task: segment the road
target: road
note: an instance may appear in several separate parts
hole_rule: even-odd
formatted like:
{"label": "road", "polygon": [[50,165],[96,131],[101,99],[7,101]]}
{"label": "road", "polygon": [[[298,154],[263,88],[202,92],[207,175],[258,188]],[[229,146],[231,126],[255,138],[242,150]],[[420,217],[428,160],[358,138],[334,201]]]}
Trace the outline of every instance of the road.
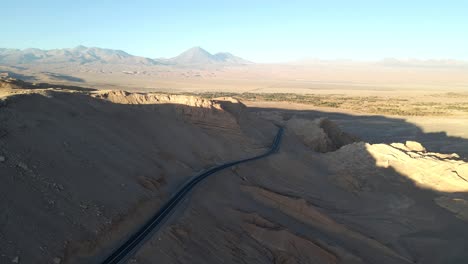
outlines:
{"label": "road", "polygon": [[233,166],[244,163],[264,158],[278,151],[281,142],[284,129],[280,127],[271,146],[268,151],[260,155],[253,157],[236,161],[225,163],[205,171],[194,177],[182,187],[179,191],[175,193],[167,203],[163,205],[161,209],[145,224],[123,244],[101,263],[103,264],[117,264],[122,263],[135,253],[136,249],[149,237],[162,222],[189,192],[199,183],[209,176],[215,173]]}

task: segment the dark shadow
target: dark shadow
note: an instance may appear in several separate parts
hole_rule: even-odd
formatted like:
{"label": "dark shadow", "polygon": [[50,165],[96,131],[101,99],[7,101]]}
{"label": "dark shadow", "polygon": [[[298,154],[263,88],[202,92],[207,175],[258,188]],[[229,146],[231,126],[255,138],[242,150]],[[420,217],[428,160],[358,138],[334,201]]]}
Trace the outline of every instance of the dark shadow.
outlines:
{"label": "dark shadow", "polygon": [[42,73],[55,80],[63,81],[76,82],[80,83],[84,83],[85,81],[84,79],[68,75],[56,73],[48,72],[42,72]]}
{"label": "dark shadow", "polygon": [[264,111],[265,112],[276,113],[280,112],[284,119],[288,119],[293,116],[309,119],[319,118],[324,116],[340,126],[344,130],[349,133],[359,136],[363,141],[371,143],[405,143],[405,141],[416,141],[422,144],[429,151],[443,153],[457,153],[466,160],[468,157],[468,139],[459,137],[449,136],[444,132],[426,133],[420,127],[401,118],[388,117],[377,115],[354,115],[332,112],[323,112],[316,110],[305,110],[301,111],[272,108],[257,108],[253,107],[248,110],[254,112]]}
{"label": "dark shadow", "polygon": [[[39,87],[76,90],[84,93],[67,93],[52,91],[45,95],[40,94],[16,95],[0,108],[0,124],[8,133],[0,138],[0,155],[8,155],[5,163],[0,163],[0,208],[7,208],[0,213],[0,247],[9,250],[11,240],[19,247],[24,261],[48,262],[38,245],[45,242],[42,235],[52,237],[54,241],[48,249],[52,252],[63,250],[63,241],[67,241],[64,263],[99,263],[146,219],[153,214],[178,186],[198,171],[230,159],[239,159],[252,154],[242,152],[237,141],[241,136],[249,136],[258,149],[268,146],[277,129],[274,125],[253,117],[249,120],[241,115],[243,110],[228,102],[226,110],[236,116],[235,122],[241,126],[241,135],[231,132],[229,127],[219,126],[220,122],[207,125],[205,121],[207,114],[198,108],[171,104],[121,104],[90,96],[86,92],[94,89],[67,86],[43,84],[34,85],[16,80],[15,85],[32,89]],[[334,153],[317,153],[297,143],[298,139],[289,133],[282,142],[280,154],[256,168],[266,173],[247,172],[254,186],[293,200],[304,199],[309,207],[313,207],[353,233],[332,230],[312,218],[297,219],[279,209],[242,196],[248,202],[236,204],[236,199],[228,199],[233,187],[212,200],[227,199],[224,204],[257,213],[286,229],[312,241],[320,241],[320,245],[331,252],[338,248],[361,259],[366,263],[461,263],[468,258],[468,229],[465,222],[433,202],[437,197],[466,198],[466,193],[443,192],[422,188],[393,169],[378,167],[374,158],[363,148],[357,148],[355,155],[348,157],[360,163],[358,167],[329,168],[323,158]],[[247,112],[278,112],[285,119],[295,116],[310,119],[326,117],[335,122],[345,131],[372,143],[387,142],[419,141],[431,151],[444,152],[457,152],[466,158],[468,139],[448,137],[445,133],[425,133],[418,127],[402,119],[379,116],[357,116],[316,111],[300,111],[258,108],[249,108]],[[193,243],[197,238],[193,236],[187,244],[179,245],[186,252],[193,252],[193,258],[210,258],[203,250],[210,250]],[[200,156],[209,156],[216,151],[221,153],[217,159],[206,158],[202,165]],[[239,226],[227,226],[223,232],[240,229],[243,222],[233,222]],[[171,175],[158,175],[159,170],[170,167]],[[215,259],[202,259],[190,263],[216,263]],[[342,182],[351,172],[361,177]],[[236,248],[225,252],[247,257]],[[158,258],[159,250],[151,250],[153,260]],[[194,234],[197,224],[210,225],[201,221],[193,221]],[[242,234],[241,243],[249,241],[248,234]],[[160,153],[163,147],[171,148],[172,153]],[[154,247],[165,246],[158,241],[148,245]],[[215,118],[224,118],[223,111],[218,111]],[[221,224],[236,221],[226,217]],[[296,165],[285,164],[289,160],[297,160]],[[295,170],[295,166],[303,166],[309,170]],[[200,143],[201,139],[209,140],[207,145]],[[18,221],[22,224],[16,227],[11,221]],[[19,210],[24,216],[14,218]],[[201,120],[191,122],[198,114]],[[443,151],[448,143],[452,149]],[[222,151],[216,150],[219,145],[224,146]],[[214,191],[205,195],[217,195]],[[322,169],[329,173],[318,173]]]}
{"label": "dark shadow", "polygon": [[20,66],[8,65],[8,67],[19,70],[27,70],[28,68]]}
{"label": "dark shadow", "polygon": [[82,92],[88,91],[88,92],[92,91],[96,91],[98,89],[91,88],[87,88],[79,86],[61,85],[45,83],[32,83],[23,81],[19,79],[13,78],[10,75],[10,78],[4,79],[0,79],[0,84],[1,84],[12,89],[48,89],[50,88],[59,90],[63,90],[84,91]]}
{"label": "dark shadow", "polygon": [[38,78],[34,76],[30,75],[26,75],[9,71],[1,70],[0,71],[0,77],[7,78],[11,78],[20,79],[29,82],[33,82],[38,80]]}

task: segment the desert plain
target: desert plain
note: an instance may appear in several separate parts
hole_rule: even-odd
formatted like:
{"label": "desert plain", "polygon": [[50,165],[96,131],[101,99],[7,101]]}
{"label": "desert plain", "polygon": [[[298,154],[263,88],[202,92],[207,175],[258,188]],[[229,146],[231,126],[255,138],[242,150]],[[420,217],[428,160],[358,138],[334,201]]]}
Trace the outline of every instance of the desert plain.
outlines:
{"label": "desert plain", "polygon": [[[177,208],[127,261],[132,263],[464,263],[468,258],[468,86],[468,65],[454,61],[406,61],[386,60],[378,62],[329,61],[312,60],[286,64],[256,64],[244,62],[234,64],[186,63],[187,54],[178,59],[186,66],[149,62],[139,59],[137,64],[60,62],[1,64],[0,88],[0,263],[100,263],[160,208],[186,182],[199,173],[220,164],[261,154],[268,149],[279,127],[286,129],[278,152],[261,160],[240,164],[215,174],[199,184],[188,194]],[[199,59],[207,54],[197,49],[191,49],[188,57]]]}

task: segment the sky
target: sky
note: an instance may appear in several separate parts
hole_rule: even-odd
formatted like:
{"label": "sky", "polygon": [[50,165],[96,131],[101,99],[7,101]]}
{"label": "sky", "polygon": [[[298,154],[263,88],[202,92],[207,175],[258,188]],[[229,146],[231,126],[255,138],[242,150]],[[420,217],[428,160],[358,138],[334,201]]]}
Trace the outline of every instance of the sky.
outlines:
{"label": "sky", "polygon": [[468,0],[384,0],[348,0],[268,1],[242,0],[230,1],[126,0],[82,0],[78,1],[58,0],[6,0],[1,3],[0,23],[1,27],[0,48],[39,48],[43,49],[68,48],[80,45],[123,50],[131,54],[153,58],[172,57],[194,46],[200,46],[212,53],[226,51],[256,62],[282,62],[316,58],[325,59],[377,60],[385,58],[449,59],[468,60]]}

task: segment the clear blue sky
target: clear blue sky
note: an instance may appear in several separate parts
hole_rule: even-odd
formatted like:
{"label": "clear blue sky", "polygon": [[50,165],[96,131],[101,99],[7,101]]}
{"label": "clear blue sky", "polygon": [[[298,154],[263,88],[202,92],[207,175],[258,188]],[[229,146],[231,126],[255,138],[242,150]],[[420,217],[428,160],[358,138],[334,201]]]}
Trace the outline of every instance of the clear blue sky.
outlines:
{"label": "clear blue sky", "polygon": [[123,1],[117,0],[6,0],[1,3],[0,23],[1,27],[0,48],[26,48],[33,47],[45,49],[72,47],[82,45],[125,50],[131,54],[149,57],[171,57],[193,46],[201,46],[211,52],[226,51],[257,62],[290,61],[303,58],[337,59],[342,58],[362,60],[380,59],[385,57],[433,59],[447,58],[468,60],[468,1],[464,0],[357,0],[261,1],[249,0],[224,1],[132,0]]}

